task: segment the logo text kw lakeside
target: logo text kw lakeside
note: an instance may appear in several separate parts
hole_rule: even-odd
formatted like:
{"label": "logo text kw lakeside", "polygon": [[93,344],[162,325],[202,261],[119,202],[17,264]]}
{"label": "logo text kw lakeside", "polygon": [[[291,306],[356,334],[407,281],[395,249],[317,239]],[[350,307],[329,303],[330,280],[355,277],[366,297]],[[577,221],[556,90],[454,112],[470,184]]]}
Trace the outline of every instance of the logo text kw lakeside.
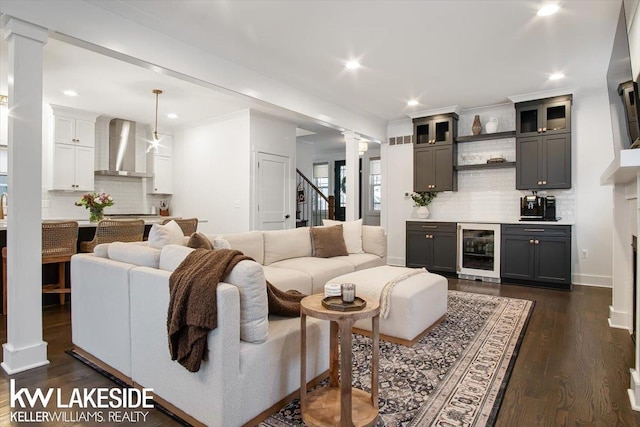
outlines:
{"label": "logo text kw lakeside", "polygon": [[15,379],[10,379],[10,405],[11,409],[33,407],[39,402],[45,408],[54,396],[57,409],[67,408],[84,409],[124,409],[153,408],[153,389],[147,388],[140,389],[132,388],[106,388],[72,389],[71,395],[68,400],[63,399],[61,388],[49,388],[46,392],[39,388],[32,392],[25,388],[15,389]]}

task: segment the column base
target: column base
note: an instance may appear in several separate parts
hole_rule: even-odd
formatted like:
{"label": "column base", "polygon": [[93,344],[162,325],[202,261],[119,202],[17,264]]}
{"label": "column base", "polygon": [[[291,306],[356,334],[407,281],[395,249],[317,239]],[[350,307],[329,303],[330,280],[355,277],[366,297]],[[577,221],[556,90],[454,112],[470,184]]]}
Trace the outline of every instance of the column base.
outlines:
{"label": "column base", "polygon": [[609,314],[608,323],[611,328],[625,329],[630,332],[632,331],[629,317],[629,313],[621,311],[616,311],[613,306],[609,306]]}
{"label": "column base", "polygon": [[630,389],[628,389],[629,399],[630,397],[631,408],[636,411],[640,411],[640,376],[638,372],[634,369],[630,369],[631,376],[630,383]]}
{"label": "column base", "polygon": [[28,370],[49,364],[47,357],[47,342],[43,341],[39,343],[28,347],[16,348],[10,343],[3,344],[3,361],[0,365],[8,375],[11,375]]}

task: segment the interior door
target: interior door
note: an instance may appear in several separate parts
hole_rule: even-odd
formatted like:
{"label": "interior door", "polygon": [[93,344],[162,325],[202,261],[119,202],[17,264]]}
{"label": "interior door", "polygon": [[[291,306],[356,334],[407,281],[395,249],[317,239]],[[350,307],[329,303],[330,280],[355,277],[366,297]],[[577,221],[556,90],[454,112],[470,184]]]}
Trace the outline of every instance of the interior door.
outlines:
{"label": "interior door", "polygon": [[289,157],[266,153],[258,153],[258,168],[257,179],[259,230],[275,230],[291,228],[295,227],[295,221],[290,214],[293,197],[290,170],[291,158]]}
{"label": "interior door", "polygon": [[[335,208],[335,220],[345,221],[346,215],[345,207],[346,208],[346,160],[339,160],[334,162],[334,186]],[[363,197],[362,190],[362,160],[360,157],[359,162],[359,217],[362,218],[362,201]]]}

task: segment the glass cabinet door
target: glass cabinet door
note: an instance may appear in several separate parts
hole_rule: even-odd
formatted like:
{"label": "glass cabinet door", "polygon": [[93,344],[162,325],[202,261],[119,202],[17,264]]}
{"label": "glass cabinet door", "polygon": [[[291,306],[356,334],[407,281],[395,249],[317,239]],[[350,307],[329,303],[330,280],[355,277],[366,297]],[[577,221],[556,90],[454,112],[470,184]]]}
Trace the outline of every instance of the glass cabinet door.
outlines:
{"label": "glass cabinet door", "polygon": [[566,133],[570,131],[571,127],[570,122],[570,101],[561,101],[557,102],[547,103],[542,106],[543,119],[542,126],[542,132],[545,134]]}
{"label": "glass cabinet door", "polygon": [[414,143],[417,145],[426,145],[431,143],[433,130],[433,124],[431,120],[422,120],[414,122],[414,131],[415,139]]}
{"label": "glass cabinet door", "polygon": [[433,127],[432,144],[448,144],[452,143],[452,118],[442,118],[440,119],[434,119],[432,126]]}
{"label": "glass cabinet door", "polygon": [[517,107],[516,112],[516,130],[517,136],[529,136],[538,135],[542,130],[542,121],[540,105],[533,105],[525,107]]}

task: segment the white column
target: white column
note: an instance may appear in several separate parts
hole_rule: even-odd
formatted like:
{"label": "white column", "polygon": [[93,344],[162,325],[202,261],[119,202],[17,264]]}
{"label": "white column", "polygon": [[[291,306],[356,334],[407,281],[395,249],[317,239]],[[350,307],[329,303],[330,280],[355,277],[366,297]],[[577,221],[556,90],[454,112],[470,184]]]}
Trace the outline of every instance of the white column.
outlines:
{"label": "white column", "polygon": [[633,283],[631,266],[632,262],[631,239],[632,219],[628,207],[628,201],[626,195],[626,186],[616,185],[613,192],[614,203],[613,222],[613,276],[612,303],[609,308],[609,323],[610,327],[632,330],[636,326],[632,325],[632,303]]}
{"label": "white column", "polygon": [[9,375],[47,364],[47,343],[42,340],[42,317],[41,288],[42,280],[41,259],[42,121],[43,83],[43,47],[47,40],[47,29],[11,17],[4,16],[5,36],[8,43],[8,100],[9,104],[8,137],[8,190],[9,196],[7,226],[7,256],[8,295],[7,342],[3,346],[3,358],[2,367]]}
{"label": "white column", "polygon": [[345,219],[349,221],[360,219],[359,210],[359,149],[360,135],[351,131],[347,131],[343,133],[346,144],[346,198]]}

